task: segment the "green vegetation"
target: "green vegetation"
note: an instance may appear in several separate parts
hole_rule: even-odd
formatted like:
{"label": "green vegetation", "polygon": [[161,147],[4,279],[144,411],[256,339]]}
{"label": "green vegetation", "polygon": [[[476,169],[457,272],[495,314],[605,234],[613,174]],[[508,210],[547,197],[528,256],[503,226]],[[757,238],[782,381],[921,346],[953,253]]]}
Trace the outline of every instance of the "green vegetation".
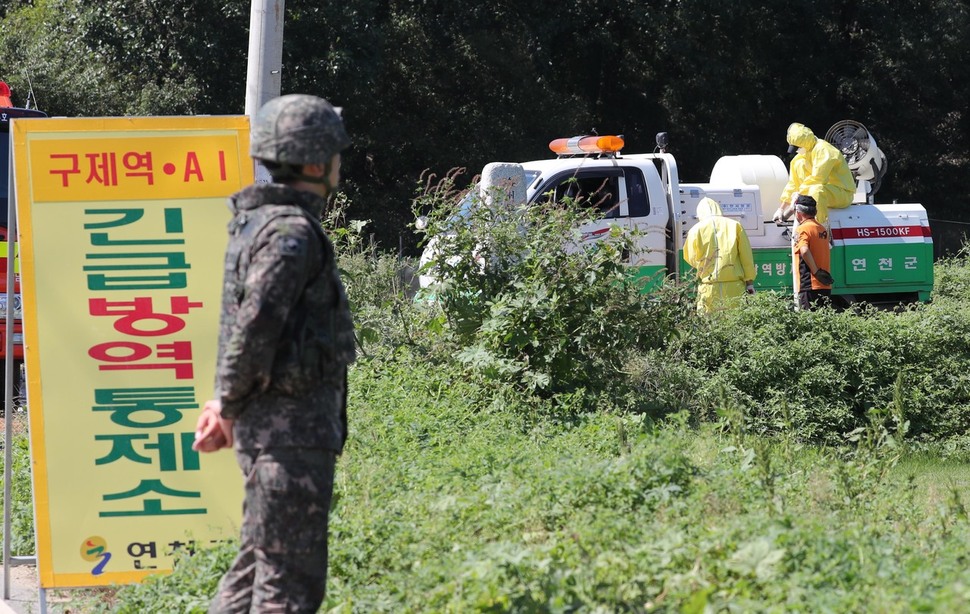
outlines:
{"label": "green vegetation", "polygon": [[[532,297],[541,277],[534,269],[513,263],[494,274],[507,276],[508,286],[491,294],[482,290],[487,267],[451,277],[463,301],[407,301],[401,293],[400,263],[361,242],[361,227],[336,233],[365,344],[351,377],[351,439],[339,466],[332,520],[329,590],[324,612],[446,612],[965,611],[970,605],[966,573],[968,453],[965,374],[969,372],[970,262],[965,255],[938,263],[939,292],[934,303],[901,311],[793,312],[787,299],[766,294],[748,299],[741,311],[700,318],[672,287],[653,299],[665,302],[649,328],[655,339],[645,351],[616,342],[634,331],[600,338],[591,355],[623,355],[621,363],[596,363],[609,376],[590,379],[528,361],[511,371],[483,369],[460,351],[491,340],[455,323],[460,313],[482,313],[480,331],[502,301],[504,322],[532,322],[534,353],[548,352],[545,343],[571,356],[588,341],[534,323],[535,318],[562,321],[590,309],[582,299],[613,300],[597,284],[617,288],[617,278],[595,276],[568,302],[551,302],[541,317],[530,301],[516,301],[515,287]],[[180,562],[173,573],[84,602],[84,611],[201,611],[233,553],[231,545]],[[519,264],[554,255],[565,268],[589,263],[590,253],[567,249],[548,237],[530,243]],[[528,211],[494,224],[530,225]],[[530,369],[548,376],[548,385],[531,386]],[[616,319],[613,326],[644,326],[643,321]],[[479,241],[464,241],[467,250],[479,251]],[[633,295],[617,292],[621,306]]]}
{"label": "green vegetation", "polygon": [[[15,556],[29,556],[35,552],[34,538],[31,464],[28,439],[26,435],[27,416],[23,408],[17,408],[12,416],[13,432],[9,438],[4,432],[3,444],[12,446],[11,487],[11,533],[10,540],[11,554]],[[3,489],[4,468],[6,457],[5,451],[0,445],[0,490]],[[0,536],[4,528],[0,525]],[[0,410],[0,420],[4,413]],[[0,510],[4,504],[0,500]]]}
{"label": "green vegetation", "polygon": [[[773,439],[745,433],[728,417],[693,429],[685,413],[673,414],[663,425],[607,407],[565,419],[549,417],[549,402],[523,403],[466,382],[457,370],[443,370],[402,349],[395,357],[362,362],[354,374],[353,442],[342,459],[332,520],[330,585],[326,609],[341,612],[431,612],[704,611],[704,607],[742,611],[961,611],[970,605],[970,594],[962,583],[967,529],[964,490],[947,480],[926,484],[924,476],[948,465],[925,457],[918,465],[896,464],[902,450],[889,444],[884,430],[865,430],[857,443],[834,450],[800,444],[794,431]],[[115,612],[171,611],[181,603],[202,603],[231,556],[222,556],[222,566],[188,560],[171,576],[118,591]]]}
{"label": "green vegetation", "polygon": [[449,176],[418,201],[417,213],[428,211],[426,233],[432,238],[435,261],[423,271],[438,280],[432,291],[436,309],[431,315],[433,329],[445,331],[458,360],[479,375],[495,381],[511,383],[525,391],[546,395],[585,389],[602,391],[617,383],[615,375],[632,351],[662,346],[674,330],[670,311],[680,303],[645,296],[642,291],[644,280],[631,277],[621,255],[635,249],[633,233],[614,226],[591,247],[579,229],[597,218],[596,210],[569,198],[562,203],[544,202],[508,207],[493,205],[506,199],[501,188],[488,196],[488,207],[469,195],[457,218],[453,209],[457,199]]}

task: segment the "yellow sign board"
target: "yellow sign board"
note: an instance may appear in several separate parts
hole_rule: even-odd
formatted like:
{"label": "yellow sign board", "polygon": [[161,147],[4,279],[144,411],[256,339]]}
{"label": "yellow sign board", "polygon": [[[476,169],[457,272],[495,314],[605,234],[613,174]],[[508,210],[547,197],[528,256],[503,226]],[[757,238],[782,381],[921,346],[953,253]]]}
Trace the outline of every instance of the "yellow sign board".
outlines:
{"label": "yellow sign board", "polygon": [[190,449],[202,404],[212,396],[228,210],[225,197],[253,181],[253,165],[247,154],[248,119],[242,116],[15,120],[13,147],[21,268],[38,565],[42,588],[90,586],[137,581],[150,574],[170,571],[177,551],[190,552],[236,536],[241,511],[242,481],[231,452],[202,455]]}

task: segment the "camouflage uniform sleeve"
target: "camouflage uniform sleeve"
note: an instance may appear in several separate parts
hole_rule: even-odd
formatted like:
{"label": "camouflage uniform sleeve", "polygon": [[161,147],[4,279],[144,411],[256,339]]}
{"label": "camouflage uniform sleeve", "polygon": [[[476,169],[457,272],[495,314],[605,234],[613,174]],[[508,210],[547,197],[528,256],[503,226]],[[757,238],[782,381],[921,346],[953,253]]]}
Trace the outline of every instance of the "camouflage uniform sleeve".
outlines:
{"label": "camouflage uniform sleeve", "polygon": [[246,273],[244,293],[234,320],[228,332],[228,338],[219,355],[217,392],[222,400],[222,416],[233,419],[238,417],[250,397],[266,390],[270,383],[273,361],[290,311],[298,301],[307,282],[308,265],[313,253],[312,242],[319,240],[305,221],[298,218],[289,218],[286,222],[272,224],[257,235],[251,250],[252,257]]}

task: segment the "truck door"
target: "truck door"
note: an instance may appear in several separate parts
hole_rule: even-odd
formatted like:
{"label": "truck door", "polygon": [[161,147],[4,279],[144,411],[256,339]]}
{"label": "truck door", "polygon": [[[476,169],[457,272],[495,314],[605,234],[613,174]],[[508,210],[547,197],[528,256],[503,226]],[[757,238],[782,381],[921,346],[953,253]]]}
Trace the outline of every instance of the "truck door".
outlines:
{"label": "truck door", "polygon": [[619,224],[627,227],[629,215],[627,198],[623,198],[624,188],[622,184],[623,174],[621,170],[616,168],[602,168],[598,169],[585,169],[564,174],[554,178],[550,184],[556,187],[543,190],[544,194],[551,194],[556,203],[567,199],[597,210],[603,218],[582,227],[582,242],[594,241],[606,234],[611,226]]}
{"label": "truck door", "polygon": [[668,214],[664,202],[663,194],[651,194],[648,185],[660,186],[659,177],[652,183],[646,180],[642,171],[638,166],[588,168],[554,177],[548,184],[553,187],[543,189],[544,193],[553,195],[557,202],[565,198],[571,198],[596,209],[602,214],[603,218],[582,228],[584,241],[593,241],[607,233],[610,227],[617,224],[636,231],[635,246],[631,253],[625,255],[626,262],[635,269],[636,276],[649,280],[645,290],[649,290],[660,281],[667,267],[666,254],[666,229]]}
{"label": "truck door", "polygon": [[646,281],[645,290],[650,290],[660,283],[668,271],[667,226],[669,217],[659,175],[653,164],[642,168],[637,166],[622,167],[623,173],[622,183],[628,207],[628,216],[627,221],[631,230],[636,232],[636,249],[630,258],[630,265],[636,268],[637,275]]}

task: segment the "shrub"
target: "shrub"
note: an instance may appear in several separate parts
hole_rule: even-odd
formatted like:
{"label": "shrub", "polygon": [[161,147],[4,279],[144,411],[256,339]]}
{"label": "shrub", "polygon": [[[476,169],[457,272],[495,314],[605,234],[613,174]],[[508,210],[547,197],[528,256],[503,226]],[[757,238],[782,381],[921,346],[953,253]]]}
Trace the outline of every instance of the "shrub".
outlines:
{"label": "shrub", "polygon": [[348,221],[345,216],[348,203],[342,194],[338,194],[328,209],[323,225],[334,246],[343,283],[347,291],[354,317],[359,346],[364,353],[388,351],[401,344],[416,345],[427,335],[425,318],[414,306],[412,301],[416,291],[416,264],[413,260],[377,250],[375,245],[367,236],[366,229],[369,222],[362,220]]}
{"label": "shrub", "polygon": [[581,230],[598,219],[596,210],[567,198],[561,202],[543,201],[525,205],[510,203],[498,192],[483,200],[473,193],[456,205],[450,176],[416,200],[416,210],[427,211],[430,260],[422,270],[438,280],[432,291],[458,359],[484,378],[513,383],[521,390],[546,395],[583,389],[602,390],[623,377],[621,371],[632,351],[663,345],[674,331],[669,303],[652,300],[643,294],[643,281],[631,276],[622,256],[633,249],[633,232],[616,224],[596,241],[589,242]]}
{"label": "shrub", "polygon": [[667,410],[682,409],[686,403],[697,420],[709,420],[726,404],[734,405],[743,413],[747,428],[759,433],[795,432],[805,441],[839,445],[847,433],[868,424],[873,410],[889,418],[899,413],[910,422],[909,437],[939,441],[960,435],[970,427],[970,417],[961,409],[970,403],[970,308],[947,300],[895,312],[874,310],[797,312],[790,309],[788,301],[767,293],[752,297],[743,308],[689,321],[671,343],[666,363],[655,352],[649,364],[640,364],[637,377],[641,391],[667,401]]}

